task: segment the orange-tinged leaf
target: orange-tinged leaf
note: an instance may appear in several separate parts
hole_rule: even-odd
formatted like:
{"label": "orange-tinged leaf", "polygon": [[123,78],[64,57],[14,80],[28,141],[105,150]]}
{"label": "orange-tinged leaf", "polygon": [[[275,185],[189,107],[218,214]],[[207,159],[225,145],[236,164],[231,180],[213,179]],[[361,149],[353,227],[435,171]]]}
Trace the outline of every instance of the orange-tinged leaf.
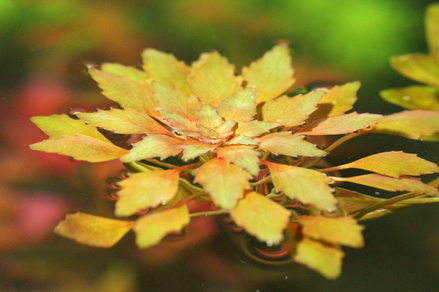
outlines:
{"label": "orange-tinged leaf", "polygon": [[134,144],[134,147],[125,155],[121,159],[122,162],[130,162],[147,158],[151,158],[158,157],[164,159],[170,156],[174,156],[178,154],[183,150],[184,140],[174,137],[165,135],[155,134],[150,134],[142,140]]}
{"label": "orange-tinged leaf", "polygon": [[384,90],[380,92],[381,97],[388,102],[401,106],[408,109],[418,109],[432,111],[439,111],[439,89],[435,87],[429,86],[422,86],[417,85],[403,88],[397,88]]}
{"label": "orange-tinged leaf", "polygon": [[306,238],[299,242],[296,253],[294,256],[294,261],[305,265],[321,274],[325,277],[329,279],[334,279],[340,276],[341,272],[342,261],[341,261],[344,256],[344,254],[339,247],[326,246],[316,241]]}
{"label": "orange-tinged leaf", "polygon": [[146,80],[147,74],[143,71],[131,66],[126,66],[116,63],[104,63],[102,64],[101,65],[101,70],[110,73],[120,76],[124,76],[127,77],[132,80],[138,82],[138,81],[146,83]]}
{"label": "orange-tinged leaf", "polygon": [[196,113],[197,121],[196,119],[197,124],[209,129],[212,129],[218,126],[223,123],[222,117],[219,115],[217,111],[207,104],[203,104],[200,108]]}
{"label": "orange-tinged leaf", "polygon": [[120,76],[93,68],[88,69],[92,77],[103,91],[102,93],[109,99],[114,101],[121,105],[122,108],[129,108],[159,117],[161,115],[156,112],[157,103],[152,95],[151,88],[141,82],[136,82],[129,78],[124,76]]}
{"label": "orange-tinged leaf", "polygon": [[356,112],[348,114],[319,119],[314,121],[308,126],[299,132],[298,134],[313,135],[334,135],[350,133],[356,131],[360,129],[367,128],[375,124],[382,119],[382,115],[363,113],[365,114],[357,114]]}
{"label": "orange-tinged leaf", "polygon": [[395,56],[390,59],[390,62],[393,68],[401,74],[407,77],[416,81],[439,87],[439,65],[431,56],[417,53],[418,54],[410,54],[399,56]]}
{"label": "orange-tinged leaf", "polygon": [[428,161],[418,157],[414,154],[405,153],[401,151],[392,151],[390,152],[385,152],[371,155],[350,163],[339,166],[336,169],[341,169],[354,168],[366,170],[394,177],[399,177],[403,175],[418,175],[439,172],[439,166],[434,163]]}
{"label": "orange-tinged leaf", "polygon": [[380,133],[404,136],[404,137],[412,139],[419,139],[425,136],[431,135],[439,132],[439,112],[432,111],[413,110],[415,111],[406,111],[386,116],[374,126],[372,131],[376,133]]}
{"label": "orange-tinged leaf", "polygon": [[229,140],[227,144],[230,145],[238,144],[245,145],[258,145],[258,142],[247,136],[243,135],[238,135]]}
{"label": "orange-tinged leaf", "polygon": [[428,185],[424,184],[421,180],[409,177],[404,177],[396,178],[378,174],[368,174],[364,175],[350,177],[332,177],[334,180],[339,181],[350,182],[367,186],[382,189],[389,191],[404,191],[417,192],[429,195],[437,196],[439,195],[438,190]]}
{"label": "orange-tinged leaf", "polygon": [[258,193],[254,192],[250,192],[243,199],[239,200],[235,208],[231,210],[230,214],[235,223],[239,226],[243,226],[247,233],[262,241],[273,244],[279,243],[283,238],[283,232],[287,225],[289,219],[290,213],[287,209]]}
{"label": "orange-tinged leaf", "polygon": [[234,134],[232,130],[236,123],[233,119],[229,119],[231,120],[228,120],[214,128],[215,131],[222,137],[229,136],[230,134]]}
{"label": "orange-tinged leaf", "polygon": [[429,47],[429,51],[430,53],[437,63],[439,63],[439,4],[434,3],[429,5],[426,12],[426,16],[425,20],[426,24],[426,30],[427,40]]}
{"label": "orange-tinged leaf", "polygon": [[253,121],[245,122],[241,122],[235,132],[238,135],[244,135],[248,137],[251,137],[258,136],[264,133],[268,133],[270,129],[272,129],[280,125],[279,124],[278,122],[267,122],[255,120],[251,120]]}
{"label": "orange-tinged leaf", "polygon": [[324,91],[320,90],[316,91],[312,91],[304,95],[298,95],[293,97],[289,97],[285,95],[275,99],[268,100],[262,108],[262,112],[264,121],[279,122],[282,126],[290,127],[303,124],[303,123],[313,111],[317,109],[317,104],[325,93]]}
{"label": "orange-tinged leaf", "polygon": [[142,53],[143,64],[143,68],[147,73],[149,78],[158,82],[163,83],[171,87],[179,90],[186,94],[190,94],[189,87],[187,77],[191,69],[183,62],[179,61],[171,54],[169,54],[152,49],[145,49]]}
{"label": "orange-tinged leaf", "polygon": [[216,146],[209,143],[203,143],[197,140],[189,138],[184,143],[184,147],[182,159],[185,160],[190,160],[195,158],[214,149]]}
{"label": "orange-tinged leaf", "polygon": [[30,145],[30,149],[52,153],[57,153],[63,155],[70,156],[77,160],[82,160],[92,162],[100,162],[107,161],[119,158],[127,153],[129,151],[109,143],[89,136],[78,134],[76,135],[63,136],[59,138],[46,140]]}
{"label": "orange-tinged leaf", "polygon": [[160,110],[179,115],[190,120],[196,120],[196,111],[200,108],[201,104],[199,100],[195,96],[191,95],[184,95],[181,91],[172,88],[167,85],[152,81],[151,86],[153,90],[153,97],[157,100]]}
{"label": "orange-tinged leaf", "polygon": [[79,243],[97,247],[111,247],[119,241],[127,232],[133,228],[134,222],[130,221],[118,220],[91,215],[79,212],[72,214],[67,214],[65,220],[62,221],[55,227],[54,232],[58,235],[72,239]]}
{"label": "orange-tinged leaf", "polygon": [[116,203],[115,215],[119,216],[129,216],[134,214],[139,211],[165,203],[173,198],[177,192],[179,181],[179,171],[173,170],[155,170],[157,171],[141,172],[132,174],[126,179],[121,181],[119,185],[123,188],[116,194],[120,197]]}
{"label": "orange-tinged leaf", "polygon": [[345,211],[348,215],[359,211],[369,206],[374,205],[383,201],[383,199],[365,195],[360,193],[345,189],[341,188],[335,188],[335,193],[334,195],[337,200],[338,204],[337,203],[337,208]]}
{"label": "orange-tinged leaf", "polygon": [[430,184],[430,186],[438,188],[439,186],[439,178],[436,178],[436,179],[428,183],[429,186]]}
{"label": "orange-tinged leaf", "polygon": [[186,204],[181,206],[181,207],[169,209],[161,212],[157,212],[150,214],[148,214],[138,219],[134,227],[134,231],[136,234],[136,242],[139,248],[147,248],[157,244],[169,233],[181,231],[190,221],[189,212]]}
{"label": "orange-tinged leaf", "polygon": [[294,71],[291,65],[291,58],[289,54],[288,47],[285,45],[277,45],[271,50],[265,53],[263,57],[252,63],[251,63],[249,67],[244,67],[243,70],[242,75],[245,81],[247,81],[247,86],[254,86],[258,94],[257,103],[263,103],[280,95],[292,86],[295,80],[293,76]]}
{"label": "orange-tinged leaf", "polygon": [[241,122],[250,121],[256,113],[256,93],[254,88],[247,88],[235,94],[235,96],[220,102],[217,109],[218,113],[226,120],[232,119],[237,122]]}
{"label": "orange-tinged leaf", "polygon": [[201,65],[194,68],[190,77],[189,76],[190,89],[201,101],[213,107],[217,107],[222,100],[227,99],[236,93],[240,86],[240,79],[234,76],[234,67],[224,58],[217,52],[213,52],[207,57]]}
{"label": "orange-tinged leaf", "polygon": [[356,94],[361,85],[357,80],[356,82],[347,83],[339,86],[335,86],[328,90],[326,94],[321,99],[317,106],[317,110],[311,114],[310,118],[314,119],[323,117],[340,115],[348,111],[353,108],[354,103],[356,102],[357,98]]}
{"label": "orange-tinged leaf", "polygon": [[334,210],[336,205],[336,200],[332,194],[332,190],[328,184],[328,178],[323,173],[310,169],[281,164],[277,164],[265,161],[264,163],[268,166],[272,179],[275,188],[283,193],[290,198],[295,199],[305,204],[311,204],[320,209],[329,210]]}
{"label": "orange-tinged leaf", "polygon": [[161,113],[165,119],[163,122],[167,124],[174,129],[178,131],[185,131],[194,132],[198,130],[197,127],[196,122],[192,120],[190,120],[176,113],[167,112],[162,110]]}
{"label": "orange-tinged leaf", "polygon": [[299,216],[299,223],[302,227],[302,232],[304,236],[317,240],[321,240],[327,242],[335,244],[340,244],[352,247],[364,247],[364,241],[362,235],[363,226],[359,225],[356,220],[349,216],[332,218],[331,217],[303,216]]}
{"label": "orange-tinged leaf", "polygon": [[255,146],[249,146],[238,145],[234,146],[229,146],[221,147],[217,148],[215,152],[216,152],[218,156],[223,158],[228,161],[233,163],[247,170],[251,174],[256,176],[259,172],[259,151],[254,150]]}
{"label": "orange-tinged leaf", "polygon": [[214,158],[205,163],[198,169],[195,177],[195,181],[203,186],[204,190],[209,193],[214,203],[224,209],[232,209],[236,204],[237,200],[243,197],[244,192],[249,186],[249,180],[251,177],[248,172],[235,165],[230,163],[223,159],[218,158]]}
{"label": "orange-tinged leaf", "polygon": [[48,135],[50,139],[59,138],[66,135],[70,135],[81,134],[87,136],[106,142],[110,143],[110,141],[101,134],[94,126],[88,125],[83,121],[70,118],[68,115],[62,114],[61,115],[41,116],[31,118],[31,121],[37,125],[44,133]]}
{"label": "orange-tinged leaf", "polygon": [[278,132],[266,135],[254,139],[260,142],[259,147],[264,150],[272,153],[278,155],[298,156],[321,157],[326,155],[326,152],[317,148],[316,149],[316,145],[306,141],[300,136],[294,135],[292,135],[290,131],[287,132]]}
{"label": "orange-tinged leaf", "polygon": [[85,121],[90,125],[96,127],[101,127],[107,130],[122,134],[150,134],[154,133],[159,134],[167,134],[170,132],[148,115],[142,112],[128,109],[122,110],[114,108],[110,110],[101,110],[91,113],[78,113],[77,115],[81,120]]}

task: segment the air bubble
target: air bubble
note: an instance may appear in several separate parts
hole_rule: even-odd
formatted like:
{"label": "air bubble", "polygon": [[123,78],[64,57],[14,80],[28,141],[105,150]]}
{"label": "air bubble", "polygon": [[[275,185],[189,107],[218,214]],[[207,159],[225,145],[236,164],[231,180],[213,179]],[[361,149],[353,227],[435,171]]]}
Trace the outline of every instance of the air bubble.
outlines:
{"label": "air bubble", "polygon": [[269,247],[273,246],[273,242],[272,241],[268,241],[267,240],[266,245]]}
{"label": "air bubble", "polygon": [[166,205],[167,202],[164,200],[160,203],[163,205]]}
{"label": "air bubble", "polygon": [[401,98],[405,101],[406,101],[410,100],[410,96],[409,96],[406,95]]}

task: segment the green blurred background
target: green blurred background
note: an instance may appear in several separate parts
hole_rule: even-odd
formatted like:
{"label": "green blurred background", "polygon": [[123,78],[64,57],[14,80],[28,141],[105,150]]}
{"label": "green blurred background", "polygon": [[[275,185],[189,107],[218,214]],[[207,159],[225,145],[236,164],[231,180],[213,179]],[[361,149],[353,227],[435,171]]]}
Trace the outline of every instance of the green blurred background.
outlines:
{"label": "green blurred background", "polygon": [[[188,63],[195,61],[202,52],[217,50],[227,57],[238,69],[259,57],[279,41],[290,42],[298,87],[306,87],[313,83],[341,84],[359,79],[362,83],[355,109],[359,112],[387,114],[402,110],[381,100],[378,93],[385,88],[406,86],[414,83],[394,73],[388,64],[389,56],[413,52],[427,52],[424,33],[424,10],[431,1],[409,0],[373,0],[365,1],[343,0],[240,0],[198,0],[104,1],[56,0],[50,1],[0,0],[0,246],[0,291],[309,291],[437,291],[439,287],[439,218],[436,206],[418,206],[378,220],[365,223],[366,248],[359,250],[347,250],[342,277],[335,281],[328,281],[316,274],[298,266],[286,267],[261,266],[251,262],[224,232],[218,230],[214,221],[196,221],[193,232],[177,242],[167,242],[150,251],[141,252],[136,249],[131,235],[111,250],[86,247],[52,235],[53,226],[68,212],[82,211],[111,217],[112,205],[107,193],[107,178],[116,176],[121,169],[119,164],[86,165],[53,155],[30,152],[28,145],[45,138],[29,121],[30,116],[69,112],[73,108],[93,109],[107,106],[96,85],[84,72],[84,65],[89,63],[116,62],[128,65],[140,66],[142,48],[150,47],[171,53]],[[438,144],[375,135],[363,137],[335,153],[339,163],[380,151],[402,150],[439,163]]]}

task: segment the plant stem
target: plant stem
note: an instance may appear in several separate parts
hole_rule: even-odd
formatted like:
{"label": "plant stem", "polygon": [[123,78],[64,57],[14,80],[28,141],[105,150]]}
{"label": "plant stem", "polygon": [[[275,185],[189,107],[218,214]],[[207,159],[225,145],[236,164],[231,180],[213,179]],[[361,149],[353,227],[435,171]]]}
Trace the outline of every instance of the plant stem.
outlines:
{"label": "plant stem", "polygon": [[358,220],[362,217],[371,212],[389,205],[419,196],[426,195],[422,193],[413,192],[415,193],[409,193],[398,196],[392,198],[379,203],[375,204],[364,209],[358,213],[354,216],[352,217]]}
{"label": "plant stem", "polygon": [[325,149],[323,150],[329,153],[342,144],[349,140],[353,138],[361,135],[364,134],[364,131],[360,130],[359,131],[355,133],[351,133],[345,136],[344,136],[336,141]]}
{"label": "plant stem", "polygon": [[132,161],[134,162],[124,163],[124,166],[130,170],[134,171],[135,172],[147,172],[153,170],[147,167],[147,166],[136,161]]}
{"label": "plant stem", "polygon": [[220,209],[222,210],[212,211],[202,212],[192,213],[188,215],[192,218],[201,217],[203,217],[212,216],[228,214],[230,212]]}

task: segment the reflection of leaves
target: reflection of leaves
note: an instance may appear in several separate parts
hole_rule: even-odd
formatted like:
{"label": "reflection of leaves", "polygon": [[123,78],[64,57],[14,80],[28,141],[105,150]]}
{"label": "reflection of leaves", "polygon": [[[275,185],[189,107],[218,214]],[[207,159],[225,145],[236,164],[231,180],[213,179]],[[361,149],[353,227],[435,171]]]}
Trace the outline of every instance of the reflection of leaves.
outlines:
{"label": "reflection of leaves", "polygon": [[172,232],[176,232],[181,231],[183,227],[187,225],[190,221],[189,212],[186,204],[180,207],[169,209],[164,211],[146,215],[137,220],[134,227],[134,231],[136,234],[136,243],[141,248],[147,248],[159,243],[164,236]]}
{"label": "reflection of leaves", "polygon": [[283,231],[286,227],[290,213],[287,209],[256,192],[251,192],[246,195],[245,198],[240,200],[234,209],[230,213],[235,223],[239,226],[243,226],[247,232],[262,241],[276,243],[283,239]]}
{"label": "reflection of leaves", "polygon": [[90,215],[79,212],[74,214],[68,214],[65,220],[59,223],[54,230],[56,234],[72,239],[80,243],[98,247],[110,247],[117,243],[128,231],[132,229],[134,222],[130,221],[125,221],[106,218]]}

